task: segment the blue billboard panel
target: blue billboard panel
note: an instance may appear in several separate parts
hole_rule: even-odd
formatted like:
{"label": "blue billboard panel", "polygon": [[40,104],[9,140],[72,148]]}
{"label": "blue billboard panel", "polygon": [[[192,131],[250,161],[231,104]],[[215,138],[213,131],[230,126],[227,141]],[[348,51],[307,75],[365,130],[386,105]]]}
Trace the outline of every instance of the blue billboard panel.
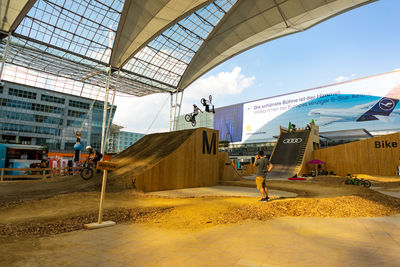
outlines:
{"label": "blue billboard panel", "polygon": [[275,140],[274,136],[279,136],[279,126],[287,127],[291,121],[298,128],[303,128],[314,119],[321,132],[356,129],[365,129],[371,132],[382,130],[400,130],[400,71],[393,72],[379,75],[298,92],[294,93],[255,101],[243,104],[243,113],[242,142],[262,142]]}
{"label": "blue billboard panel", "polygon": [[219,140],[226,140],[232,142],[241,142],[242,138],[243,114],[243,104],[238,104],[230,106],[215,109],[214,120],[213,124],[214,129],[219,130]]}

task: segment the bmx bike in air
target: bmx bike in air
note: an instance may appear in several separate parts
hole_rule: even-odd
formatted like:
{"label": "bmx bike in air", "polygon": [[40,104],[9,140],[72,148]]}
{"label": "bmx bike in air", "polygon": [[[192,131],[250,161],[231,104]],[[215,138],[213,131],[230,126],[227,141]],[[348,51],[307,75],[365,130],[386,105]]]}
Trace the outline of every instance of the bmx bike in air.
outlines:
{"label": "bmx bike in air", "polygon": [[187,122],[191,122],[192,126],[195,127],[196,125],[196,121],[194,117],[193,118],[193,113],[190,113],[185,115],[185,119]]}
{"label": "bmx bike in air", "polygon": [[371,183],[370,181],[365,179],[360,179],[356,177],[358,176],[352,175],[347,175],[347,179],[345,180],[345,184],[360,185],[361,185],[367,188],[371,187]]}
{"label": "bmx bike in air", "polygon": [[[212,95],[209,95],[209,96],[208,100],[204,98],[202,98],[200,102],[201,102],[201,104],[205,107],[205,111],[208,112],[210,112],[215,113],[214,106],[212,103]],[[210,110],[211,107],[211,112]]]}
{"label": "bmx bike in air", "polygon": [[[201,101],[200,101],[203,106],[207,105],[207,100],[204,98],[202,98]],[[211,104],[212,99],[212,95],[209,95],[209,101]]]}

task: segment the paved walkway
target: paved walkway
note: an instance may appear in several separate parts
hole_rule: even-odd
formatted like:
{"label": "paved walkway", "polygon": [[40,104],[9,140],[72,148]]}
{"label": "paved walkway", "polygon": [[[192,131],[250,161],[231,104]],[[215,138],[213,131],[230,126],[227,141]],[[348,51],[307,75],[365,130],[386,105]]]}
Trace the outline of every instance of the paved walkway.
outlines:
{"label": "paved walkway", "polygon": [[[260,192],[255,188],[244,187],[232,186],[213,186],[209,187],[202,187],[181,189],[160,191],[152,192],[147,195],[153,195],[169,197],[191,197],[214,196],[231,196],[254,197],[260,197]],[[298,195],[295,193],[278,190],[271,190],[273,189],[267,191],[271,199],[286,197],[295,197]]]}
{"label": "paved walkway", "polygon": [[281,218],[263,222],[257,221],[248,221],[241,224],[219,226],[196,232],[174,231],[138,224],[117,225],[113,227],[94,230],[82,230],[55,236],[31,240],[26,240],[15,243],[2,244],[0,254],[3,266],[106,266],[110,267],[115,266],[222,266],[353,266],[400,266],[400,215],[390,217],[372,218]]}
{"label": "paved walkway", "polygon": [[400,198],[400,189],[399,187],[395,188],[385,188],[387,189],[380,187],[370,187],[370,189],[376,190],[376,191],[381,193],[387,195],[398,198]]}
{"label": "paved walkway", "polygon": [[[267,180],[276,180],[287,181],[291,181],[287,179],[290,177],[282,177],[276,176],[272,177],[267,175]],[[254,180],[255,182],[256,178],[256,175],[251,175],[247,176],[243,176],[242,178],[246,180]]]}

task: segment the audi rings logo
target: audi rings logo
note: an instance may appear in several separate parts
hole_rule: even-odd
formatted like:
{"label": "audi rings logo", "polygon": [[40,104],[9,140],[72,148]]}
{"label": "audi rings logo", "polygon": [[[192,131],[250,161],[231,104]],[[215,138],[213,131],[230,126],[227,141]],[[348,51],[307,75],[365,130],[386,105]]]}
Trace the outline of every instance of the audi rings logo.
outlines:
{"label": "audi rings logo", "polygon": [[295,144],[300,143],[302,142],[302,138],[291,138],[287,139],[284,139],[283,142],[285,144]]}

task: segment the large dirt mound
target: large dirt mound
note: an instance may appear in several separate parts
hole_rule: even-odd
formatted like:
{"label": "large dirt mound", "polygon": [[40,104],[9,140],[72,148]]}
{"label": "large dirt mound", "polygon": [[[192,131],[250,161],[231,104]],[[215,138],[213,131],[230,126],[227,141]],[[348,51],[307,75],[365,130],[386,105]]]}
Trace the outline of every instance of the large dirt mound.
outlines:
{"label": "large dirt mound", "polygon": [[[29,235],[34,236],[43,236],[79,230],[84,228],[84,224],[88,223],[97,222],[98,217],[98,212],[91,212],[87,214],[62,218],[55,221],[47,222],[36,222],[34,221],[14,224],[0,224],[0,236],[25,236]],[[157,220],[160,215],[161,214],[169,212],[173,208],[163,207],[141,207],[137,208],[118,208],[108,209],[104,211],[104,221],[111,220],[120,223],[124,222],[139,223],[144,223]]]}
{"label": "large dirt mound", "polygon": [[178,148],[194,133],[195,129],[188,130],[178,131],[173,132],[159,133],[144,136],[137,142],[117,155],[112,161],[119,164],[119,169],[110,173],[110,178],[111,186],[118,187],[115,182],[118,181],[117,184],[121,184],[121,180],[125,181],[130,180],[135,176],[149,169],[155,165],[165,157],[170,154]]}

